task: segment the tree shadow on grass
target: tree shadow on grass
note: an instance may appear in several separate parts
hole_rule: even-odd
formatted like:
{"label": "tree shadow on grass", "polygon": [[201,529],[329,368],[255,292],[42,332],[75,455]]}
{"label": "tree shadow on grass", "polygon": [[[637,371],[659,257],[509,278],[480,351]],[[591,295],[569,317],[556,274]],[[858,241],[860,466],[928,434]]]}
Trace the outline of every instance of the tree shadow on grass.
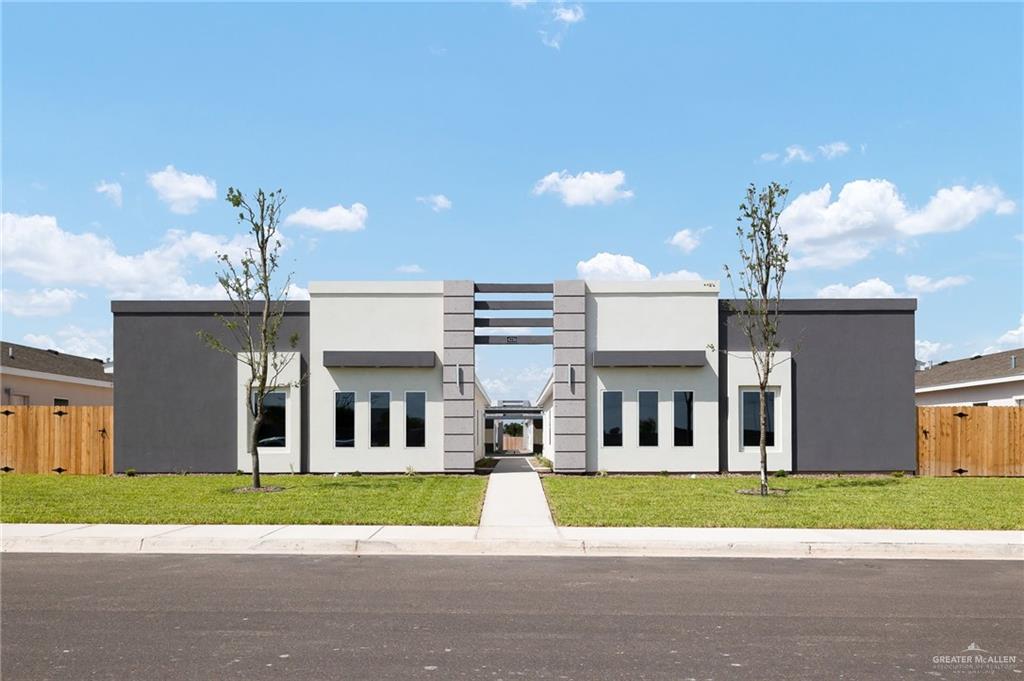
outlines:
{"label": "tree shadow on grass", "polygon": [[802,489],[856,488],[880,488],[901,485],[901,480],[894,478],[879,478],[834,478],[817,481],[813,484],[804,486],[791,491],[798,492]]}

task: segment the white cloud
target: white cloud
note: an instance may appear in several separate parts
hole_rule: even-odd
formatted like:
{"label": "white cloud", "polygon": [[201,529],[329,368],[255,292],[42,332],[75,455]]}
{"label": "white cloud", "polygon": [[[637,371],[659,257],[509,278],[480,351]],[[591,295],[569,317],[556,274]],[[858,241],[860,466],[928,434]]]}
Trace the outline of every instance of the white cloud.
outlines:
{"label": "white cloud", "polygon": [[570,175],[567,170],[550,173],[537,182],[532,190],[535,195],[541,195],[549,192],[559,194],[564,204],[568,206],[593,205],[597,203],[608,204],[618,200],[634,197],[633,191],[621,187],[625,182],[625,173],[620,170],[608,172],[585,171],[575,175]]}
{"label": "white cloud", "polygon": [[209,286],[188,282],[189,263],[213,263],[218,251],[237,259],[251,243],[246,235],[225,236],[169,229],[158,246],[135,255],[123,255],[109,238],[88,232],[78,234],[62,230],[54,216],[4,213],[0,217],[4,236],[1,256],[5,271],[17,273],[46,286],[87,286],[104,288],[113,298],[222,298],[224,292],[211,276]]}
{"label": "white cloud", "polygon": [[108,182],[104,180],[96,186],[95,191],[106,196],[112,203],[118,207],[123,206],[123,190],[121,184],[117,182]]}
{"label": "white cloud", "polygon": [[155,172],[148,175],[148,182],[161,200],[169,205],[171,211],[180,214],[194,213],[200,200],[208,200],[216,198],[216,182],[202,175],[189,174],[178,170],[172,165],[168,165],[161,171]]}
{"label": "white cloud", "polygon": [[[495,370],[482,369],[479,365],[476,370],[481,377],[481,382],[491,398],[495,401],[509,399],[522,399],[535,400],[544,386],[551,372],[551,366],[530,365],[522,368],[503,367]],[[488,377],[483,376],[484,371],[492,374]]]}
{"label": "white cloud", "polygon": [[396,267],[396,271],[401,273],[414,274],[424,273],[425,271],[422,267],[417,264],[409,264]]}
{"label": "white cloud", "polygon": [[875,277],[858,283],[852,286],[839,283],[826,286],[817,292],[817,298],[889,298],[904,297],[897,293],[893,286],[879,278]]}
{"label": "white cloud", "polygon": [[[1005,350],[1024,347],[1024,313],[1020,318],[1020,322],[1017,328],[1009,330],[1003,334],[996,340],[994,345],[988,347],[983,350],[983,354],[988,354]],[[1023,358],[1018,358],[1019,362]]]}
{"label": "white cloud", "polygon": [[907,275],[905,279],[908,292],[899,292],[892,285],[878,277],[871,278],[850,286],[840,283],[828,285],[818,291],[817,297],[822,298],[894,298],[911,297],[934,292],[968,283],[971,279],[967,276],[960,275],[935,279],[922,275]]}
{"label": "white cloud", "polygon": [[900,231],[910,235],[918,235],[939,232],[958,231],[989,211],[1000,215],[1011,214],[1015,209],[1015,203],[1006,199],[998,187],[977,185],[969,189],[962,186],[939,189],[922,210],[908,213],[897,226]]}
{"label": "white cloud", "polygon": [[676,247],[684,253],[687,254],[691,253],[700,245],[701,241],[700,235],[710,228],[704,228],[700,230],[683,229],[675,233],[667,242],[671,245]]}
{"label": "white cloud", "polygon": [[939,354],[949,350],[952,346],[948,344],[939,342],[935,342],[921,339],[915,341],[915,356],[917,360],[925,362],[935,360]]}
{"label": "white cloud", "polygon": [[43,334],[26,334],[23,338],[24,344],[45,349],[53,349],[63,353],[93,358],[105,359],[112,357],[112,331],[108,329],[86,330],[75,325],[69,325],[56,332],[55,336]]}
{"label": "white cloud", "polygon": [[651,279],[651,273],[649,269],[630,256],[600,252],[588,260],[577,262],[576,269],[578,278],[593,280],[619,280],[642,281]]}
{"label": "white cloud", "polygon": [[310,300],[310,295],[308,289],[291,282],[285,291],[284,297],[289,300]]}
{"label": "white cloud", "polygon": [[3,289],[1,294],[3,311],[17,317],[29,317],[38,316],[42,317],[64,315],[70,311],[75,300],[86,297],[81,292],[67,288],[48,288],[40,290],[34,288],[23,292]]}
{"label": "white cloud", "polygon": [[682,269],[674,272],[666,273],[660,273],[654,277],[654,280],[671,281],[702,281],[703,277],[698,273]]}
{"label": "white cloud", "polygon": [[933,279],[924,275],[909,275],[905,277],[906,285],[911,294],[932,293],[945,289],[963,285],[969,282],[971,278],[965,275],[948,276],[940,279]]}
{"label": "white cloud", "polygon": [[324,210],[313,209],[304,207],[291,214],[285,219],[284,223],[297,225],[325,231],[356,231],[363,230],[368,216],[368,209],[364,204],[356,202],[352,204],[351,208],[346,208],[340,204]]}
{"label": "white cloud", "polygon": [[581,5],[578,4],[568,7],[558,5],[553,8],[553,16],[556,21],[568,24],[574,24],[580,22],[585,18],[584,11]]}
{"label": "white cloud", "polygon": [[759,155],[759,160],[762,162],[771,162],[776,160],[781,156],[776,152],[765,152]]}
{"label": "white cloud", "polygon": [[791,145],[785,148],[785,154],[784,163],[788,163],[796,161],[803,162],[811,162],[813,159],[811,155],[800,145]]}
{"label": "white cloud", "polygon": [[515,8],[520,9],[524,9],[529,6],[535,4],[537,0],[509,0],[509,5]]}
{"label": "white cloud", "polygon": [[416,201],[428,205],[435,212],[440,212],[445,210],[449,210],[452,206],[451,200],[443,194],[433,194],[431,195],[416,197]]}
{"label": "white cloud", "polygon": [[588,260],[577,262],[576,269],[578,278],[596,281],[639,281],[660,280],[664,281],[703,280],[700,274],[686,270],[680,270],[668,273],[660,273],[653,277],[650,269],[630,256],[605,252],[600,252]]}
{"label": "white cloud", "polygon": [[847,154],[850,150],[849,145],[845,142],[841,141],[838,141],[818,146],[820,153],[827,159],[831,160]]}
{"label": "white cloud", "polygon": [[970,189],[958,186],[939,190],[922,210],[910,209],[899,194],[895,185],[885,179],[854,180],[845,184],[833,202],[831,184],[798,196],[786,207],[780,218],[780,225],[789,235],[794,254],[793,269],[812,267],[838,268],[861,260],[886,243],[929,233],[956,231],[964,228],[987,212],[1003,214],[1015,210],[1015,203],[1004,198],[1000,188],[978,185]]}

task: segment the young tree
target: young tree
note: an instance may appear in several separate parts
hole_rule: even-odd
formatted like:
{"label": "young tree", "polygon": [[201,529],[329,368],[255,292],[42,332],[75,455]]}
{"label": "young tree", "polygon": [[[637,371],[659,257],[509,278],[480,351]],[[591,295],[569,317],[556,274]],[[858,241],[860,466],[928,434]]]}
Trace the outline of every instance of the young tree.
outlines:
{"label": "young tree", "polygon": [[[775,357],[778,346],[781,290],[788,263],[788,237],[779,226],[779,219],[785,205],[788,188],[772,181],[767,187],[760,189],[752,182],[748,187],[744,201],[740,204],[737,231],[740,242],[739,252],[742,264],[735,276],[738,280],[743,302],[742,309],[734,310],[749,342],[758,380],[759,402],[760,494],[768,495],[766,392],[772,370],[777,366]],[[726,265],[726,275],[735,288],[734,275]]]}
{"label": "young tree", "polygon": [[[265,402],[268,394],[281,385],[280,378],[293,355],[276,352],[292,275],[288,274],[280,287],[275,287],[273,280],[279,265],[280,240],[278,227],[286,198],[280,189],[266,193],[260,188],[248,199],[239,189],[228,188],[226,199],[238,212],[238,223],[245,225],[253,242],[235,264],[227,254],[217,253],[223,269],[216,275],[233,309],[232,315],[217,315],[233,342],[229,344],[207,331],[196,332],[209,347],[237,358],[249,368],[247,383],[247,408],[250,419],[247,447],[252,459],[252,487],[261,488],[258,446],[258,436],[266,416]],[[293,350],[298,344],[298,333],[288,339]]]}

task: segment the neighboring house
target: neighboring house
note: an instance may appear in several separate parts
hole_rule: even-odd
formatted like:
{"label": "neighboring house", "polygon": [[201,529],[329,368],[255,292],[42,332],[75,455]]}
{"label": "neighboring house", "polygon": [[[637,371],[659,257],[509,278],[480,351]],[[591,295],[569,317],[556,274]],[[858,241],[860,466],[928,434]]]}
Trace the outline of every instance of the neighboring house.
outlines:
{"label": "neighboring house", "polygon": [[[759,465],[756,379],[748,344],[730,300],[720,300],[717,281],[588,282],[572,280],[545,284],[483,284],[470,281],[366,282],[312,282],[309,301],[286,302],[279,352],[292,354],[289,370],[271,403],[273,417],[261,437],[264,469],[304,472],[369,471],[472,471],[476,459],[497,442],[501,419],[531,422],[533,443],[561,472],[632,471],[711,472],[756,470]],[[916,466],[913,385],[915,300],[815,300],[782,301],[780,363],[772,375],[769,396],[769,468],[806,472],[914,470]],[[209,301],[115,301],[112,305],[118,378],[115,463],[118,470],[223,472],[247,468],[243,365],[204,346],[195,333],[202,328],[227,338],[216,315],[232,313],[229,303]],[[491,405],[476,375],[476,345],[552,345],[552,376],[536,403]],[[300,334],[297,348],[285,347],[292,332]],[[507,332],[527,327],[536,333]]]}
{"label": "neighboring house", "polygon": [[1012,350],[951,361],[944,361],[915,373],[915,386],[916,402],[918,406],[1024,406],[1024,347]]}
{"label": "neighboring house", "polygon": [[113,379],[112,366],[100,359],[83,357],[6,342],[0,342],[0,405],[64,406],[113,404]]}

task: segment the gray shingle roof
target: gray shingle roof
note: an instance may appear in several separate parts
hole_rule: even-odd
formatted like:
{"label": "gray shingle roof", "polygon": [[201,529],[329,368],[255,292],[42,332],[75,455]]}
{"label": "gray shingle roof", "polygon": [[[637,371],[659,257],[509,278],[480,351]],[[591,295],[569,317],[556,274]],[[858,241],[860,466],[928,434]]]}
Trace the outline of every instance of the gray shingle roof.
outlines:
{"label": "gray shingle roof", "polygon": [[[940,363],[930,368],[915,373],[915,386],[919,388],[1008,377],[1018,375],[1024,378],[1024,347],[1007,351]],[[1016,356],[1016,368],[1012,368],[1011,356]]]}
{"label": "gray shingle roof", "polygon": [[0,367],[19,369],[109,382],[113,382],[113,374],[104,373],[103,360],[61,353],[53,350],[46,350],[4,341],[0,343]]}

